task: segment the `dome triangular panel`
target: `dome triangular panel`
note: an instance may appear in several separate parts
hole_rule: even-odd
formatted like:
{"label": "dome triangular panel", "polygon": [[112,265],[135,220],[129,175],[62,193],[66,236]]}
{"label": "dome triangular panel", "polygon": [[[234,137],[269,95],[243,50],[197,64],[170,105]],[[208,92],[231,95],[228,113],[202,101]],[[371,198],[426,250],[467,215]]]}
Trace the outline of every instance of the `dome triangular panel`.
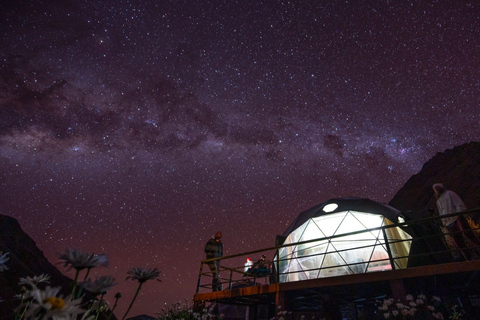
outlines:
{"label": "dome triangular panel", "polygon": [[378,203],[368,199],[354,198],[341,198],[330,200],[301,213],[297,219],[288,227],[284,234],[286,247],[280,247],[278,261],[281,282],[297,281],[317,278],[404,268],[408,261],[408,254],[411,244],[411,236],[404,230],[397,226],[382,229],[381,227],[396,223],[399,211],[387,205]]}

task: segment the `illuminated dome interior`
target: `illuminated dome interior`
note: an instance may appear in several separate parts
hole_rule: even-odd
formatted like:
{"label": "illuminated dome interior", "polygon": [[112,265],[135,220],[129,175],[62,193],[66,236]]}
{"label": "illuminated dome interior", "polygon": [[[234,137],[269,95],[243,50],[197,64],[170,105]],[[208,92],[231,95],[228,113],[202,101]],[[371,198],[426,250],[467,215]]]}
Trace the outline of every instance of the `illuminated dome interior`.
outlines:
{"label": "illuminated dome interior", "polygon": [[[283,245],[293,244],[290,246],[282,247],[279,252],[279,260],[280,282],[287,282],[360,273],[406,268],[412,237],[400,227],[384,228],[379,228],[397,223],[399,211],[387,205],[361,198],[339,198],[330,200],[303,212],[299,216],[289,227],[283,235],[285,239]],[[304,242],[315,239],[319,240],[305,243]]]}

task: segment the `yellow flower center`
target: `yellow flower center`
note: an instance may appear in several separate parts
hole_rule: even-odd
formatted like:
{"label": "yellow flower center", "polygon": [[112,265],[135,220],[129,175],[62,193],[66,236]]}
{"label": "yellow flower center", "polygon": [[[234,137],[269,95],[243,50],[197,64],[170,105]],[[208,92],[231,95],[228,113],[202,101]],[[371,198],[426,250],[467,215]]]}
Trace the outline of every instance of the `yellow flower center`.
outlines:
{"label": "yellow flower center", "polygon": [[47,303],[51,305],[52,306],[51,310],[61,310],[65,306],[65,302],[63,299],[56,297],[49,297],[43,301],[45,302],[43,303]]}

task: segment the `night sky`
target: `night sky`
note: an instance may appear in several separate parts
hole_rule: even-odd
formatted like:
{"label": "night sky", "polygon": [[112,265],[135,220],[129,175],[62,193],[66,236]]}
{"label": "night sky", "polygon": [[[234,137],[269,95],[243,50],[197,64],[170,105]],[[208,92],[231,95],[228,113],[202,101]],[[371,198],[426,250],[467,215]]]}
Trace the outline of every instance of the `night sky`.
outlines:
{"label": "night sky", "polygon": [[224,232],[225,255],[273,246],[276,238],[300,212],[333,197],[358,196],[386,203],[436,153],[480,138],[480,4],[476,1],[302,1],[157,1],[87,0],[77,1],[3,0],[0,5],[0,213],[15,217],[52,263],[58,263],[58,256],[71,246],[91,253],[107,253],[111,264],[96,273],[113,275],[119,284],[110,291],[107,299],[113,304],[113,294],[123,292],[117,316],[123,316],[137,284],[124,278],[131,267],[159,268],[163,282],[147,282],[129,316],[146,313],[152,315],[165,304],[192,299],[205,243],[218,229]]}

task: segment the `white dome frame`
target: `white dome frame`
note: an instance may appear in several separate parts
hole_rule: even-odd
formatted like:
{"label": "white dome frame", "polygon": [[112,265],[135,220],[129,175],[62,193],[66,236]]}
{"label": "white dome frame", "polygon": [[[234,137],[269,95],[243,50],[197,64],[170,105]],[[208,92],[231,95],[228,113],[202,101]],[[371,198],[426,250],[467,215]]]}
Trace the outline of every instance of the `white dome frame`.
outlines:
{"label": "white dome frame", "polygon": [[277,255],[281,258],[277,261],[279,269],[280,282],[288,282],[354,274],[406,268],[412,239],[408,233],[398,226],[387,228],[382,228],[397,223],[399,211],[387,205],[378,203],[368,199],[356,198],[341,198],[330,200],[304,212],[294,221],[284,234],[285,240]]}

